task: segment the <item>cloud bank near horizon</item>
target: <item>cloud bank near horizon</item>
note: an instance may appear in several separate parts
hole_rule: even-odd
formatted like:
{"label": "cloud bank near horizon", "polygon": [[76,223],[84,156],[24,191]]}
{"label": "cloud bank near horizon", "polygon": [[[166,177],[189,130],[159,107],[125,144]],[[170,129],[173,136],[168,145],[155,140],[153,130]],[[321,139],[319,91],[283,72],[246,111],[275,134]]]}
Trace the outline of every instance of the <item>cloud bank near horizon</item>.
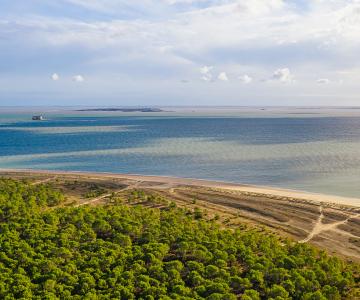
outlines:
{"label": "cloud bank near horizon", "polygon": [[56,104],[95,104],[99,101],[120,105],[143,104],[177,105],[182,104],[279,105],[337,104],[340,98],[343,105],[359,105],[360,62],[357,58],[360,49],[360,2],[356,0],[311,1],[279,0],[135,0],[130,2],[122,0],[81,0],[37,1],[3,0],[0,6],[0,105],[49,104],[49,98]]}

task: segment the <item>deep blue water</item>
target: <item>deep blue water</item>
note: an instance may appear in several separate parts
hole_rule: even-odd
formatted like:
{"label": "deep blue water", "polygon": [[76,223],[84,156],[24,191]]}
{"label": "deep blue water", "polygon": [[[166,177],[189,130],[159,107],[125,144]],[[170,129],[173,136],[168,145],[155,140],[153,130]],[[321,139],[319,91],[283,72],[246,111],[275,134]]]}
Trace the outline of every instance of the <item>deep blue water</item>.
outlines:
{"label": "deep blue water", "polygon": [[28,168],[149,174],[222,180],[236,182],[293,188],[310,191],[350,196],[360,196],[360,117],[258,117],[254,118],[238,117],[178,117],[92,116],[60,115],[49,116],[49,120],[38,122],[31,121],[29,115],[17,115],[9,116],[0,114],[0,168]]}

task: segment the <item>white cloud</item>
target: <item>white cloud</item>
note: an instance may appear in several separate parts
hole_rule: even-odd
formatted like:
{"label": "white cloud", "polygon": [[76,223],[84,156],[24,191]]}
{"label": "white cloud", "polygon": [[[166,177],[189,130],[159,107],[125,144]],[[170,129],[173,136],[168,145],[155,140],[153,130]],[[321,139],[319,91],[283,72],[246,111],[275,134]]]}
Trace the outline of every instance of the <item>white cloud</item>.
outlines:
{"label": "white cloud", "polygon": [[326,78],[321,78],[317,80],[317,83],[320,84],[329,84],[330,82],[330,80]]}
{"label": "white cloud", "polygon": [[245,84],[248,84],[252,82],[253,81],[252,77],[248,76],[250,75],[245,74],[243,75],[242,75],[238,77],[241,82]]}
{"label": "white cloud", "polygon": [[221,72],[220,74],[219,72],[218,79],[221,81],[228,81],[229,80],[227,75],[226,72]]}
{"label": "white cloud", "polygon": [[51,75],[51,79],[54,81],[58,81],[60,78],[58,74],[56,73],[55,73]]}
{"label": "white cloud", "polygon": [[84,82],[85,79],[84,78],[82,75],[77,75],[73,76],[73,81],[78,82]]}
{"label": "white cloud", "polygon": [[[225,69],[228,74],[237,74],[238,70],[251,75],[241,75],[238,80],[244,84],[252,81],[251,77],[286,83],[294,81],[288,65],[296,74],[299,84],[288,86],[287,92],[298,96],[298,89],[309,95],[319,93],[324,86],[317,86],[315,92],[316,78],[312,74],[334,74],[351,69],[360,70],[360,62],[357,58],[360,47],[360,2],[356,0],[311,1],[261,0],[99,0],[62,0],[44,9],[44,1],[37,1],[36,7],[31,5],[26,13],[5,11],[0,3],[0,46],[3,54],[0,58],[0,65],[17,65],[15,69],[27,68],[32,71],[41,73],[43,79],[44,70],[52,70],[48,62],[60,59],[63,67],[55,70],[61,74],[66,74],[71,66],[71,70],[87,70],[92,74],[100,74],[91,78],[92,88],[107,91],[116,88],[104,89],[104,85],[118,86],[114,79],[114,74],[126,79],[122,83],[131,90],[124,82],[137,83],[134,93],[138,93],[138,85],[162,88],[164,79],[177,83],[188,77],[192,84],[188,95],[194,95],[197,89],[195,76],[209,82],[216,80],[220,71]],[[351,96],[359,93],[360,71],[340,75],[346,81],[346,86],[338,87],[338,93]],[[228,85],[213,85],[221,92],[239,94]],[[26,60],[26,53],[33,53],[34,59],[42,62],[35,66]],[[265,87],[267,94],[275,94],[280,90],[270,84]],[[263,93],[253,85],[248,86],[254,91],[254,97]],[[70,2],[78,7],[73,13],[69,13]],[[199,76],[197,68],[204,64],[216,66],[216,70],[210,66],[201,67]],[[73,54],[81,49],[82,56],[75,59]],[[27,66],[18,66],[23,61]],[[286,66],[273,72],[279,66]],[[332,77],[332,83],[338,82]],[[57,11],[51,11],[56,6]],[[160,5],[160,10],[154,13]]]}
{"label": "white cloud", "polygon": [[271,78],[272,80],[279,81],[283,83],[289,83],[293,81],[293,77],[289,69],[290,68],[281,68],[276,70],[275,70]]}
{"label": "white cloud", "polygon": [[213,66],[204,66],[200,68],[201,79],[205,81],[211,81],[213,77],[212,73],[211,72],[213,68]]}
{"label": "white cloud", "polygon": [[213,68],[213,66],[204,66],[200,68],[200,73],[205,75],[206,74],[210,73]]}
{"label": "white cloud", "polygon": [[180,4],[190,4],[204,2],[208,1],[206,0],[164,0],[162,1],[166,3],[167,4],[171,5]]}
{"label": "white cloud", "polygon": [[[329,4],[336,2],[341,3],[345,1],[315,1],[307,4],[306,10],[302,11],[282,0],[245,0],[241,1],[229,0],[204,1],[203,8],[195,8],[190,12],[175,13],[169,18],[157,20],[114,18],[110,21],[86,21],[71,19],[41,18],[37,20],[27,17],[8,24],[2,24],[5,32],[21,30],[34,33],[31,37],[42,43],[47,42],[55,46],[71,46],[76,43],[91,49],[105,49],[111,46],[115,54],[120,49],[130,49],[132,53],[141,53],[149,59],[153,57],[151,52],[155,47],[168,49],[165,55],[189,59],[196,63],[199,57],[208,59],[213,49],[233,49],[232,53],[237,53],[236,49],[247,49],[245,55],[258,51],[260,59],[253,59],[249,64],[256,64],[266,68],[274,62],[295,57],[298,63],[308,60],[311,55],[302,55],[308,52],[323,59],[320,54],[330,46],[335,56],[349,57],[346,52],[354,50],[360,45],[360,21],[357,17],[357,9],[360,3],[352,3],[341,5]],[[122,0],[66,0],[78,5],[113,11],[114,5],[141,8],[140,1],[135,1],[130,4]],[[180,3],[201,2],[189,0],[164,0],[160,2]],[[229,55],[220,53],[215,63],[220,66],[222,62]],[[294,52],[292,48],[286,50],[286,46],[297,47]],[[155,1],[145,1],[147,6]],[[236,54],[237,59],[242,59],[241,55]],[[262,17],[254,19],[254,14]],[[340,43],[347,47],[337,47]],[[314,53],[317,46],[319,51]]]}

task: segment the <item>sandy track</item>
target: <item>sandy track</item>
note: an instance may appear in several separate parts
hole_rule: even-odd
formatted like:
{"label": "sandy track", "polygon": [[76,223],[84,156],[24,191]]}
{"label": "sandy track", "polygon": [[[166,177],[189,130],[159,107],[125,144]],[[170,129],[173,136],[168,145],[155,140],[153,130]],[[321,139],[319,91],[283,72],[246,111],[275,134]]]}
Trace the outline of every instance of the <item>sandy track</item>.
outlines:
{"label": "sandy track", "polygon": [[327,224],[325,224],[321,221],[324,219],[323,208],[322,206],[319,207],[320,213],[319,217],[313,228],[306,238],[300,241],[299,242],[299,243],[303,243],[308,242],[313,238],[318,235],[326,231],[333,230],[337,228],[339,226],[343,224],[346,224],[349,220],[360,217],[360,213],[358,214],[352,215],[345,219],[346,220],[331,223]]}
{"label": "sandy track", "polygon": [[324,224],[322,224],[322,221],[324,217],[323,212],[323,207],[321,206],[319,206],[319,210],[320,214],[319,217],[312,230],[311,230],[306,238],[298,242],[300,243],[304,243],[310,241],[313,237],[321,232],[323,228]]}
{"label": "sandy track", "polygon": [[31,185],[38,185],[42,184],[47,183],[56,179],[58,177],[56,176],[54,177],[47,178],[45,179],[36,181],[31,183]]}
{"label": "sandy track", "polygon": [[115,194],[120,192],[124,192],[124,191],[136,188],[141,182],[135,182],[137,183],[128,186],[124,188],[114,191],[110,192],[112,193],[107,193],[98,197],[94,198],[78,204],[76,205],[74,205],[74,207],[78,207],[95,203],[101,200],[111,196],[111,195],[115,193]]}

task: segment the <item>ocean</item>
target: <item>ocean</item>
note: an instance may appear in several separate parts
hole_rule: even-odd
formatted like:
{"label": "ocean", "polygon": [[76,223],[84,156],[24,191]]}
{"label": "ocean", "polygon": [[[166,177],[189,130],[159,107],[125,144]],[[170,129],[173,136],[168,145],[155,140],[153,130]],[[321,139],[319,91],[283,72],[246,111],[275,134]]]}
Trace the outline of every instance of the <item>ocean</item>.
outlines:
{"label": "ocean", "polygon": [[46,113],[46,121],[32,121],[30,112],[13,112],[0,110],[0,168],[18,168],[129,173],[197,178],[285,188],[345,196],[360,197],[360,117],[355,114],[342,115],[332,114],[320,114],[314,110],[286,113],[251,111],[216,113],[207,112],[195,113],[191,111],[172,113],[141,113],[135,114],[111,113],[83,113],[60,111]]}

